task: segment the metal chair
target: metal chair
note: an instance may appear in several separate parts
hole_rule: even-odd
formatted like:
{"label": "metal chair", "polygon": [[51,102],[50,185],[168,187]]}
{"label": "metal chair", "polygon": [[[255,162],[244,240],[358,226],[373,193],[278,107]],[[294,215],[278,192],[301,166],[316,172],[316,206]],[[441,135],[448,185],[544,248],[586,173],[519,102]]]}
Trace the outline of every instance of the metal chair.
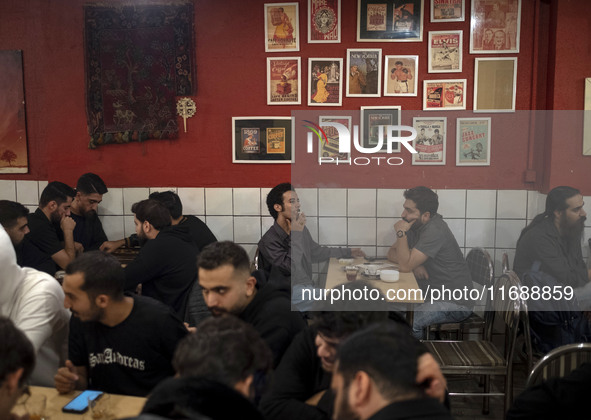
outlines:
{"label": "metal chair", "polygon": [[502,256],[502,269],[503,273],[505,273],[510,270],[510,265],[508,255],[505,251]]}
{"label": "metal chair", "polygon": [[584,363],[591,362],[591,343],[575,343],[562,346],[552,350],[536,363],[530,374],[526,383],[526,388],[536,385],[548,379],[564,377],[576,369]]}
{"label": "metal chair", "polygon": [[[468,265],[470,272],[473,281],[482,285],[485,285],[487,289],[493,284],[494,278],[494,264],[488,252],[481,248],[473,248],[466,257],[466,261]],[[484,335],[485,320],[479,314],[472,313],[468,318],[460,322],[431,325],[427,327],[427,333],[426,337],[430,338],[430,332],[457,332],[458,339],[463,339],[464,332],[473,329],[480,329]],[[490,298],[489,293],[487,293],[486,302]]]}
{"label": "metal chair", "polygon": [[[512,287],[519,287],[520,283],[518,278],[513,272],[503,273],[494,286],[494,295],[487,303],[485,314],[485,340],[459,341],[424,341],[424,343],[441,366],[441,370],[444,375],[470,375],[485,376],[484,385],[484,392],[450,393],[450,395],[483,396],[483,413],[489,413],[489,396],[504,396],[504,407],[506,412],[512,400],[513,386],[513,373],[512,366],[515,349],[515,344],[520,317],[520,311],[524,305],[519,295],[515,301],[508,298],[508,291]],[[505,354],[501,353],[491,341],[495,312],[504,320],[506,339]],[[490,392],[490,375],[498,375],[505,376],[504,392]]]}
{"label": "metal chair", "polygon": [[259,250],[258,246],[257,246],[253,260],[251,263],[251,272],[257,270],[259,270]]}

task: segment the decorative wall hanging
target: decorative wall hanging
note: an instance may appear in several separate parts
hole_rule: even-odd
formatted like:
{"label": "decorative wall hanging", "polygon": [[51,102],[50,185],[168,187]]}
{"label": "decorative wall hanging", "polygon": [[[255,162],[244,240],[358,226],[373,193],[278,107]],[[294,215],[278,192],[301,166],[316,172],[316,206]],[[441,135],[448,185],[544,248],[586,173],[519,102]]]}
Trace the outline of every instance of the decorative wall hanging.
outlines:
{"label": "decorative wall hanging", "polygon": [[342,72],[343,58],[308,58],[308,106],[341,106],[342,100]]}
{"label": "decorative wall hanging", "polygon": [[491,118],[457,118],[456,123],[457,136],[456,139],[456,166],[490,166],[491,138]]}
{"label": "decorative wall hanging", "polygon": [[419,59],[418,55],[390,55],[385,57],[384,80],[384,96],[417,96],[418,78],[417,72]]}
{"label": "decorative wall hanging", "polygon": [[301,61],[300,57],[267,57],[267,105],[299,105],[301,101]]}
{"label": "decorative wall hanging", "polygon": [[23,83],[22,51],[0,51],[0,97],[0,173],[28,173],[27,140]]}
{"label": "decorative wall hanging", "polygon": [[298,3],[273,3],[264,5],[264,10],[265,16],[264,20],[265,28],[265,52],[282,52],[299,51],[299,14]]}
{"label": "decorative wall hanging", "polygon": [[520,41],[521,0],[472,0],[471,6],[470,37],[470,53],[490,54],[511,53],[518,53]]}
{"label": "decorative wall hanging", "polygon": [[428,73],[445,73],[462,72],[463,31],[430,31],[428,38]]}
{"label": "decorative wall hanging", "polygon": [[412,165],[446,165],[446,159],[447,117],[413,117],[413,126],[417,132],[417,136],[413,143],[413,147],[419,152],[412,155]]}
{"label": "decorative wall hanging", "polygon": [[448,22],[465,21],[465,0],[431,0],[430,21],[433,22]]}
{"label": "decorative wall hanging", "polygon": [[347,49],[347,64],[346,97],[381,97],[381,63],[382,49]]}
{"label": "decorative wall hanging", "polygon": [[[401,122],[401,106],[362,106],[360,110],[360,118],[361,124],[360,131],[362,138],[363,147],[368,148],[376,148],[379,144],[380,130],[384,140],[387,135],[387,126],[394,125],[399,125]],[[400,152],[400,143],[397,142],[392,145],[392,152]],[[384,152],[387,151],[387,142],[383,141],[380,151]]]}
{"label": "decorative wall hanging", "polygon": [[154,5],[108,7],[88,5],[84,7],[85,19],[86,98],[90,139],[89,148],[95,148],[101,144],[122,143],[152,139],[171,139],[179,136],[174,97],[194,94],[196,90],[194,54],[194,16],[192,3],[166,6]]}
{"label": "decorative wall hanging", "polygon": [[341,43],[341,0],[308,0],[308,43]]}
{"label": "decorative wall hanging", "polygon": [[439,110],[466,109],[466,79],[446,79],[444,80],[424,80],[423,95],[423,110]]}
{"label": "decorative wall hanging", "polygon": [[512,58],[492,57],[487,58],[475,58],[474,98],[473,108],[475,112],[511,112],[515,111],[517,70],[517,57]]}
{"label": "decorative wall hanging", "polygon": [[358,0],[358,5],[357,42],[418,42],[422,41],[423,28],[423,0],[382,0],[378,2],[370,0]]}
{"label": "decorative wall hanging", "polygon": [[232,163],[294,163],[294,157],[292,118],[288,117],[256,116],[258,117],[232,117]]}

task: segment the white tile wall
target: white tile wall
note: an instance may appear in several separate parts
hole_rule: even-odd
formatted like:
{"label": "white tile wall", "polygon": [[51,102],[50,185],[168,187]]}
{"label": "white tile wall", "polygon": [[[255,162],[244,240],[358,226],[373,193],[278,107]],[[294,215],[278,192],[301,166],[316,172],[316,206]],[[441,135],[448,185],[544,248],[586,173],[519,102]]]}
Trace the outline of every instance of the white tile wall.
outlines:
{"label": "white tile wall", "polygon": [[149,198],[149,188],[123,188],[123,197],[124,215],[133,215],[131,208],[134,203],[144,200]]}
{"label": "white tile wall", "polygon": [[120,215],[118,216],[99,216],[105,233],[109,239],[116,240],[126,237],[125,233],[124,224],[124,216]]}
{"label": "white tile wall", "polygon": [[0,180],[0,200],[16,201],[16,182],[13,180]]}
{"label": "white tile wall", "polygon": [[[376,189],[350,189],[348,192],[348,196],[347,213],[348,217],[376,217]],[[374,244],[375,242],[375,236],[374,238]]]}
{"label": "white tile wall", "polygon": [[111,216],[124,214],[123,199],[123,188],[109,188],[108,192],[102,196],[102,201],[98,207],[98,211],[100,215],[106,215]]}
{"label": "white tile wall", "polygon": [[252,216],[236,216],[234,219],[234,230],[233,241],[240,243],[246,243],[257,244],[261,237],[261,218]]}
{"label": "white tile wall", "polygon": [[38,181],[39,198],[43,191],[47,186],[49,182],[47,181]]}
{"label": "white tile wall", "polygon": [[495,246],[499,248],[515,248],[517,241],[522,229],[526,226],[525,220],[497,220],[496,227],[496,235]]}
{"label": "white tile wall", "polygon": [[405,200],[403,194],[405,190],[399,189],[377,189],[377,217],[386,217],[399,218],[403,211],[403,204]]}
{"label": "white tile wall", "polygon": [[118,240],[123,238],[124,237],[128,237],[133,234],[136,233],[135,231],[134,216],[125,215],[124,218],[124,236],[118,237],[113,237],[107,236],[111,240]]}
{"label": "white tile wall", "polygon": [[466,190],[436,190],[439,198],[439,207],[438,212],[447,219],[452,218],[461,218],[465,217],[466,211]]}
{"label": "white tile wall", "polygon": [[180,199],[183,206],[183,214],[190,215],[198,215],[200,216],[205,214],[205,188],[179,188],[177,193]]}
{"label": "white tile wall", "polygon": [[206,213],[208,215],[232,215],[232,188],[208,188],[205,195]]}
{"label": "white tile wall", "polygon": [[159,192],[172,191],[176,193],[177,193],[177,188],[175,187],[150,187],[149,189],[150,194],[155,192]]}
{"label": "white tile wall", "polygon": [[348,218],[348,239],[347,243],[357,246],[363,245],[364,246],[375,246],[376,242],[376,218]]}
{"label": "white tile wall", "polygon": [[538,214],[544,211],[545,205],[545,195],[541,194],[536,191],[527,191],[527,219],[531,220]]}
{"label": "white tile wall", "polygon": [[523,190],[504,190],[498,191],[497,204],[497,218],[502,219],[519,219],[526,218],[527,208],[527,191]]}
{"label": "white tile wall", "polygon": [[205,222],[216,237],[219,241],[228,240],[233,240],[233,216],[206,216]]}
{"label": "white tile wall", "polygon": [[494,247],[495,243],[495,219],[466,219],[466,238],[465,245],[467,248],[480,247]]}
{"label": "white tile wall", "polygon": [[22,204],[31,205],[38,205],[39,199],[38,181],[20,180],[16,180],[16,201]]}
{"label": "white tile wall", "polygon": [[297,190],[298,198],[300,199],[301,211],[307,216],[318,216],[318,189],[314,188],[301,188]]}
{"label": "white tile wall", "polygon": [[260,189],[256,188],[233,188],[233,204],[234,208],[233,215],[260,215]]}
{"label": "white tile wall", "polygon": [[496,216],[496,202],[497,190],[467,190],[466,215],[467,218],[484,219],[494,219]]}
{"label": "white tile wall", "polygon": [[457,242],[460,247],[464,247],[465,238],[466,230],[466,219],[444,219],[447,223]]}
{"label": "white tile wall", "polygon": [[393,227],[394,223],[394,219],[387,218],[377,218],[377,245],[390,247],[396,240],[396,235]]}
{"label": "white tile wall", "polygon": [[318,224],[319,222],[319,243],[323,245],[342,245],[347,244],[347,217],[319,217]]}
{"label": "white tile wall", "polygon": [[311,236],[314,241],[319,242],[318,235],[318,217],[312,216],[308,217],[307,215],[306,220],[306,226],[310,232]]}
{"label": "white tile wall", "polygon": [[274,219],[270,216],[263,216],[261,219],[261,227],[262,235],[264,235],[271,227],[274,223]]}
{"label": "white tile wall", "polygon": [[347,206],[347,189],[319,189],[319,216],[346,216]]}
{"label": "white tile wall", "polygon": [[270,215],[269,211],[266,204],[266,200],[267,196],[271,189],[272,188],[262,188],[260,189],[261,195],[260,193],[261,210],[261,214],[264,215]]}

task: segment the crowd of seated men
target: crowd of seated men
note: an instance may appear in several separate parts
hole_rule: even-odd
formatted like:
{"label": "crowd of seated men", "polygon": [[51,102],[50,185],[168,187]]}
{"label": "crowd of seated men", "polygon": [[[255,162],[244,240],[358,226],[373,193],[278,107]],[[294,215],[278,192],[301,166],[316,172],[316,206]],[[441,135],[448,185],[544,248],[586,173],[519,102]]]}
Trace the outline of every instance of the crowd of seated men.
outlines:
{"label": "crowd of seated men", "polygon": [[[465,320],[473,312],[470,300],[440,300],[424,311],[418,304],[411,326],[395,312],[358,310],[343,305],[321,312],[303,299],[302,289],[321,286],[314,279],[312,264],[333,257],[365,256],[360,249],[322,247],[312,239],[294,187],[288,183],[279,184],[267,195],[267,205],[275,224],[259,240],[260,270],[251,273],[249,256],[241,246],[229,241],[218,241],[200,218],[182,215],[182,203],[174,192],[154,193],[132,206],[136,235],[109,242],[96,210],[108,188],[99,176],[89,173],[81,176],[75,189],[61,182],[50,182],[40,196],[38,209],[32,214],[20,203],[0,200],[0,360],[7,360],[0,372],[0,418],[5,418],[26,383],[55,387],[61,394],[88,388],[119,394],[149,397],[140,418],[355,419],[451,419],[445,381],[436,362],[420,342],[428,325]],[[585,219],[582,195],[572,187],[557,187],[548,194],[545,211],[524,229],[517,245],[514,270],[522,277],[536,264],[559,283],[572,286],[581,307],[580,323],[589,326],[581,310],[591,307],[591,272],[584,264],[580,241]],[[429,188],[419,186],[405,191],[401,220],[395,223],[396,240],[388,252],[388,259],[398,264],[401,271],[413,272],[421,289],[444,285],[452,290],[472,287],[470,272],[451,230],[438,212],[438,195]],[[138,256],[124,268],[112,253],[121,247],[140,245]],[[531,396],[515,405],[526,414]],[[57,270],[66,270],[61,286],[53,276]],[[543,343],[545,331],[537,331],[538,339]],[[577,339],[586,340],[584,327]]]}

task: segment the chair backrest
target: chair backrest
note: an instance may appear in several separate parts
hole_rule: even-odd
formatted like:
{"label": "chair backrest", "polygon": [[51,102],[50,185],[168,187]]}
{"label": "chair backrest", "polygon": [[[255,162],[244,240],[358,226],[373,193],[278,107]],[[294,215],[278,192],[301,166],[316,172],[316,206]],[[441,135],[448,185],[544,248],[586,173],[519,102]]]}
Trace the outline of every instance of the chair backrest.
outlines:
{"label": "chair backrest", "polygon": [[510,266],[508,254],[505,251],[502,256],[502,269],[503,273],[505,273],[510,270]]}
{"label": "chair backrest", "polygon": [[259,270],[259,249],[257,246],[253,260],[251,263],[251,272],[257,270]]}
{"label": "chair backrest", "polygon": [[559,378],[567,375],[584,363],[591,362],[591,343],[575,343],[562,346],[552,350],[536,363],[529,376],[526,384],[526,388],[533,386],[551,378]]}
{"label": "chair backrest", "polygon": [[494,266],[491,258],[488,252],[481,248],[473,248],[466,257],[466,261],[468,265],[470,272],[473,281],[482,285],[489,286],[493,285],[494,277]]}

